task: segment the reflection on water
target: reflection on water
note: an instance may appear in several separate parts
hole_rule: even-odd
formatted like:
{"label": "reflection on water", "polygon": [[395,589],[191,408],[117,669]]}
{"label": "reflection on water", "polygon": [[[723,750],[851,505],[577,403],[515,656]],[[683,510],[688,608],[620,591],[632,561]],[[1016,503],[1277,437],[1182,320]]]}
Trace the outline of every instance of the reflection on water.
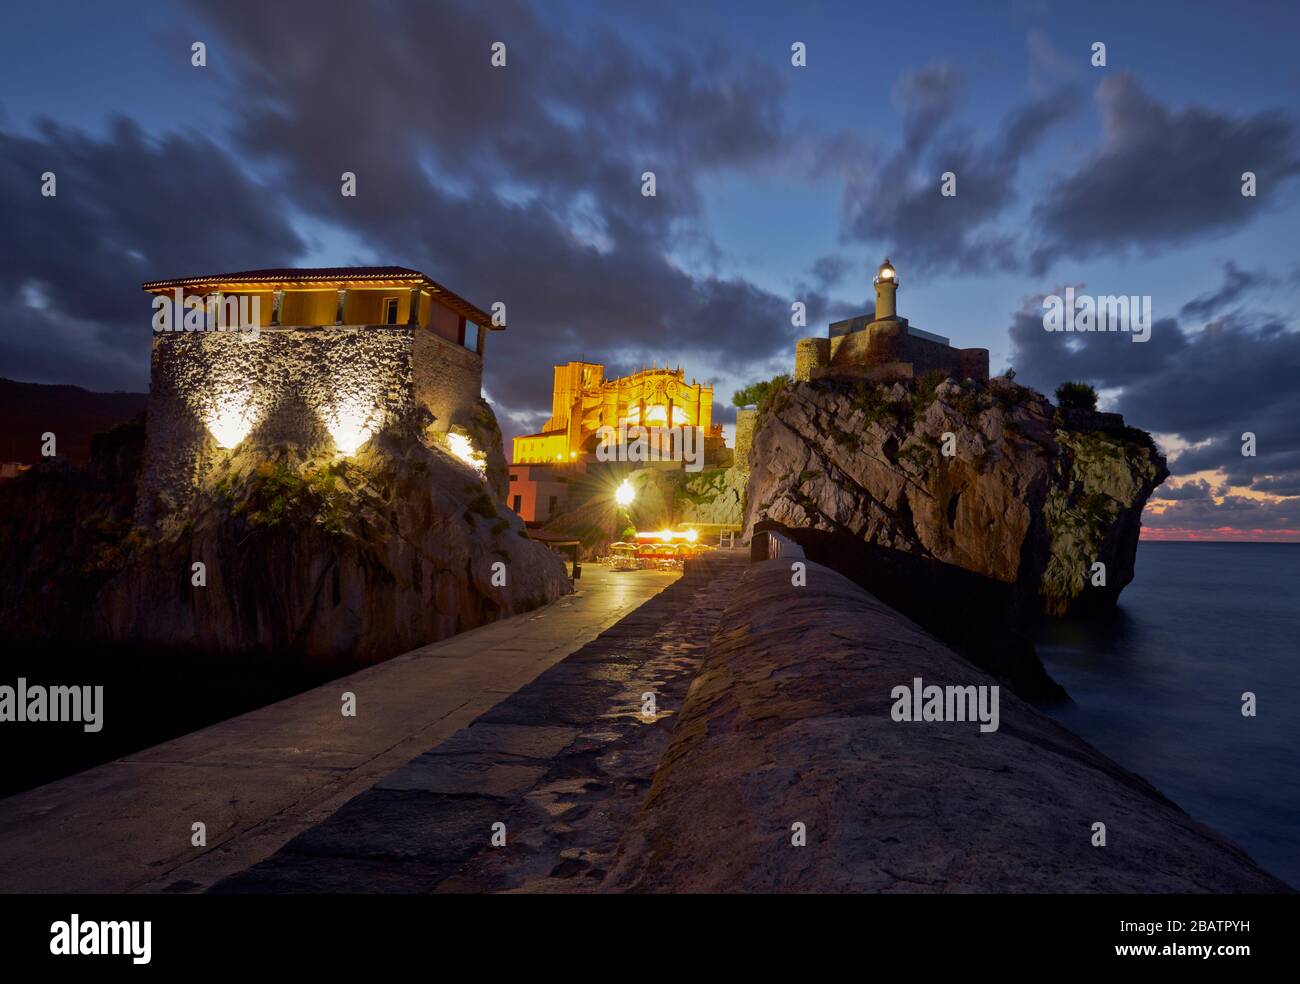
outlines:
{"label": "reflection on water", "polygon": [[[1300,880],[1300,544],[1143,543],[1138,547],[1136,580],[1122,593],[1119,609],[1095,620],[1060,620],[1044,624],[1037,635],[1039,653],[1051,674],[1069,691],[1074,703],[1048,713],[1129,769],[1146,778],[1189,813],[1238,843],[1266,868],[1297,886]],[[1241,694],[1247,690],[1257,695],[1258,717],[1241,715]]]}

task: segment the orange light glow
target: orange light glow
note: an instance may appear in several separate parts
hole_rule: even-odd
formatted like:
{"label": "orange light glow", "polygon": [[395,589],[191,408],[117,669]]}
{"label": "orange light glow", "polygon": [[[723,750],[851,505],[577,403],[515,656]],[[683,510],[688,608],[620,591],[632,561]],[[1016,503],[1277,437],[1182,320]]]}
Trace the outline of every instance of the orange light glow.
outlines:
{"label": "orange light glow", "polygon": [[670,543],[680,540],[692,543],[698,541],[698,532],[693,529],[682,531],[675,531],[665,529],[656,531],[639,531],[635,534],[636,540]]}

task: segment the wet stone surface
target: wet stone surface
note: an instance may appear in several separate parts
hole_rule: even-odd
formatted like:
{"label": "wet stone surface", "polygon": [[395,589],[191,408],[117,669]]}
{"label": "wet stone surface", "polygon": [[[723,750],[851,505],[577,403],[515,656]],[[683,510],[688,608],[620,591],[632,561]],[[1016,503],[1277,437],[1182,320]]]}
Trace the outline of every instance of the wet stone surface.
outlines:
{"label": "wet stone surface", "polygon": [[[738,553],[712,556],[667,589],[444,742],[394,772],[259,865],[217,884],[213,892],[587,892],[599,889],[624,830],[646,794],[692,680],[747,561]],[[642,715],[643,694],[654,693],[656,715]],[[495,824],[505,824],[505,846],[492,846]]]}

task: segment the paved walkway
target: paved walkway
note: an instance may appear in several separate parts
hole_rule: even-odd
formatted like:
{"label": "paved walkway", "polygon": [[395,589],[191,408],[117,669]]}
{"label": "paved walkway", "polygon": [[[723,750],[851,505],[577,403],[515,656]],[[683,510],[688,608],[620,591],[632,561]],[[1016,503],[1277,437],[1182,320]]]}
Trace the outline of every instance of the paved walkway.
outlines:
{"label": "paved walkway", "polygon": [[[691,683],[748,561],[745,551],[725,551],[694,562],[683,578],[444,742],[411,760],[260,864],[215,886],[222,893],[362,892],[590,892],[598,889],[614,858],[618,842],[649,787]],[[494,824],[503,828],[505,845],[493,845]],[[654,714],[644,714],[646,693],[655,695]]]}
{"label": "paved walkway", "polygon": [[[53,783],[0,801],[0,892],[197,892],[270,856],[294,836],[332,815],[339,807],[412,758],[456,733],[677,580],[674,574],[649,571],[615,573],[593,565],[586,567],[577,592],[541,609],[475,629],[374,666],[283,701]],[[357,717],[345,719],[340,711],[344,691],[357,695]],[[207,849],[191,847],[192,823],[206,823]]]}

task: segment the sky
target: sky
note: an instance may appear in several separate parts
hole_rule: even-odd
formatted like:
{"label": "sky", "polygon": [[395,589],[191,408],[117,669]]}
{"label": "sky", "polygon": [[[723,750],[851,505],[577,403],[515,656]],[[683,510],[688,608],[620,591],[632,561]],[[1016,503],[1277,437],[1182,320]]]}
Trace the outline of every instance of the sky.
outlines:
{"label": "sky", "polygon": [[[1289,2],[827,2],[381,2],[47,2],[6,7],[0,27],[0,272],[0,376],[105,390],[146,390],[151,312],[141,281],[259,267],[379,264],[417,268],[484,308],[504,301],[510,328],[490,338],[484,384],[507,436],[537,430],[548,416],[553,363],[603,361],[609,376],[658,362],[713,383],[721,420],[731,422],[733,390],[792,368],[794,340],[872,308],[871,274],[887,254],[900,272],[899,312],[915,326],[990,351],[991,367],[1049,394],[1065,379],[1092,382],[1107,408],[1156,435],[1174,473],[1144,513],[1144,537],[1300,540],[1300,62],[1300,4]],[[1043,298],[1072,285],[1080,294],[1150,297],[1154,324],[1145,344],[1125,332],[1055,333],[1043,330]],[[340,195],[341,172],[357,174],[357,197]],[[39,194],[45,171],[57,174],[57,196]],[[807,327],[792,324],[792,304],[806,306]],[[492,66],[493,43],[505,43],[506,65]],[[193,43],[206,45],[206,66],[192,65]],[[954,174],[956,195],[940,194],[943,173]],[[655,173],[656,195],[642,195],[644,172]],[[1255,174],[1255,195],[1242,195],[1244,172]]]}

